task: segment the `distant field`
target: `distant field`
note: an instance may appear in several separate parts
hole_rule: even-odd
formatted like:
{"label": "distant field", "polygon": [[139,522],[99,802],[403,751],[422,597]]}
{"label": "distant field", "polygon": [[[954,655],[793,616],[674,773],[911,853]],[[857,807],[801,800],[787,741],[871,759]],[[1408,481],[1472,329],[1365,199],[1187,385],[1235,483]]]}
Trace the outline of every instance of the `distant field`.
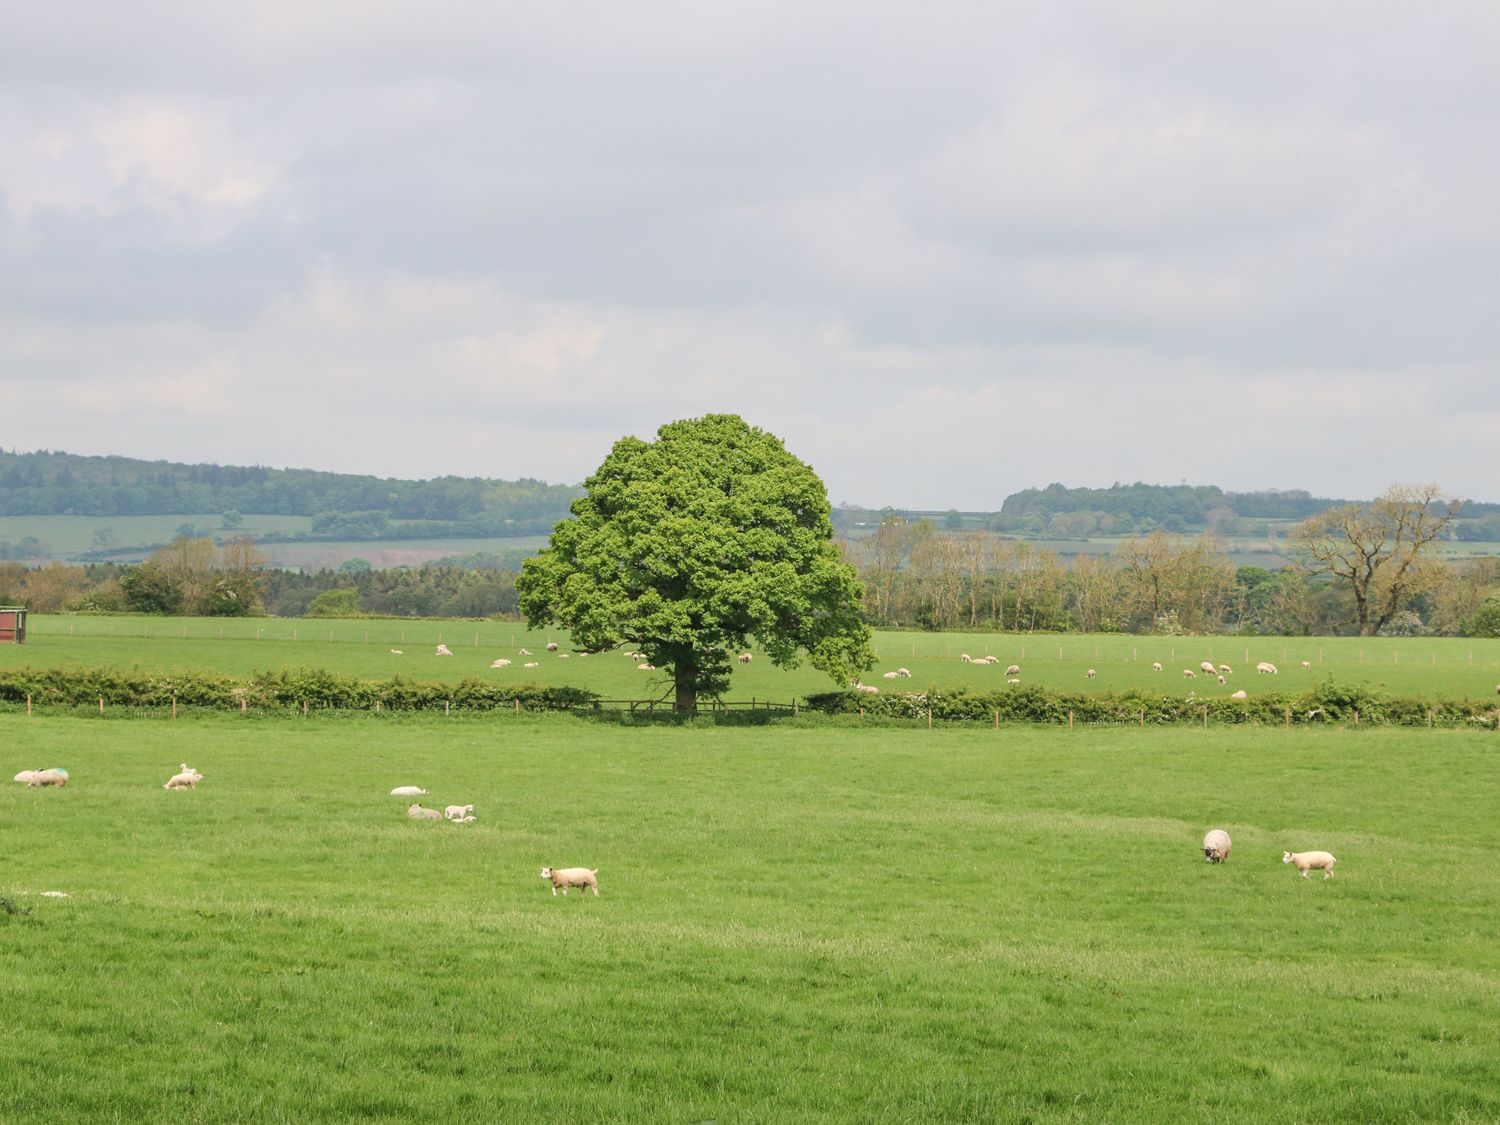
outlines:
{"label": "distant field", "polygon": [[304,533],[311,529],[311,517],[298,516],[246,515],[242,526],[232,530],[222,528],[220,516],[202,513],[195,515],[118,516],[102,517],[66,516],[0,516],[0,539],[14,544],[28,536],[37,538],[50,548],[50,554],[40,562],[52,559],[71,560],[101,547],[94,537],[105,530],[112,536],[111,553],[126,553],[143,545],[167,543],[176,536],[181,525],[192,524],[196,534],[217,537],[237,534]]}
{"label": "distant field", "polygon": [[[0,715],[0,812],[8,858],[0,877],[0,1120],[16,1123],[155,1121],[853,1122],[1476,1122],[1500,1120],[1500,943],[1495,942],[1494,810],[1500,807],[1493,734],[1416,731],[864,729],[841,723],[625,728],[566,716],[95,719]],[[477,824],[413,823],[390,787],[427,786],[426,804],[474,803]],[[554,897],[537,875],[542,864],[597,867],[602,895]],[[1340,859],[1333,880],[1301,879],[1279,860],[1284,849],[1328,848]],[[34,765],[66,765],[74,780],[63,790],[27,790],[7,778]],[[1208,826],[1228,828],[1235,846],[1227,864],[1205,865],[1198,845]],[[206,775],[197,792],[164,793],[160,785],[185,760]]]}
{"label": "distant field", "polygon": [[[1019,663],[1022,682],[1075,691],[1142,689],[1220,698],[1236,691],[1292,690],[1326,680],[1367,686],[1390,695],[1492,699],[1500,680],[1500,640],[1418,639],[1068,636],[880,631],[874,636],[879,665],[865,680],[887,690],[1006,686],[1005,666]],[[290,667],[318,667],[373,679],[397,675],[444,682],[475,675],[494,680],[585,687],[611,698],[647,698],[667,691],[665,673],[640,671],[620,653],[562,657],[544,652],[548,640],[569,644],[564,630],[532,631],[513,623],[389,619],[322,621],[311,619],[198,619],[32,615],[27,645],[0,645],[0,667],[82,664],[169,670],[201,668],[239,675]],[[780,671],[763,658],[736,667],[729,698],[785,700],[835,688],[829,678],[807,667]],[[1190,682],[1181,674],[1206,660],[1233,668],[1224,686],[1199,672]],[[962,654],[1000,656],[1000,665],[978,666],[960,660]],[[882,672],[908,667],[913,678],[894,684],[881,680]],[[1262,660],[1278,665],[1277,676],[1256,675],[1253,667]],[[434,656],[439,641],[452,647],[453,657]],[[508,668],[490,669],[491,661],[502,657],[514,661]]]}
{"label": "distant field", "polygon": [[363,558],[379,569],[395,567],[417,567],[441,558],[483,552],[509,553],[519,551],[534,552],[547,543],[546,535],[498,538],[395,540],[289,543],[264,543],[259,548],[272,566],[309,571],[335,569],[350,558]]}

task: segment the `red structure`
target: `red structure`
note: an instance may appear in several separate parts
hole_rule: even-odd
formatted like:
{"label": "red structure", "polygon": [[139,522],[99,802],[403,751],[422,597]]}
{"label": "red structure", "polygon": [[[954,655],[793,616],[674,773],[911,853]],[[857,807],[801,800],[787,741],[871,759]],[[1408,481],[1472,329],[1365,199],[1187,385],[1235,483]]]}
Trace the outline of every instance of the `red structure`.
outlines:
{"label": "red structure", "polygon": [[25,642],[26,609],[18,607],[0,607],[0,643],[12,643],[19,644]]}

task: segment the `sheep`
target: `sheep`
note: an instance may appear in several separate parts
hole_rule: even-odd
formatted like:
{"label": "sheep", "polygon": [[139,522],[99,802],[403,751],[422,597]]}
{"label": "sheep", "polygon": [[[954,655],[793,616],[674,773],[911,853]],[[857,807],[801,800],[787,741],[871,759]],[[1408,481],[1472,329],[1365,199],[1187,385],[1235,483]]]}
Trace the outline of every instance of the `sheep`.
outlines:
{"label": "sheep", "polygon": [[1325,880],[1331,877],[1337,861],[1333,855],[1324,851],[1316,851],[1300,853],[1293,853],[1288,851],[1283,853],[1283,863],[1292,864],[1301,872],[1301,877],[1306,878],[1310,869],[1323,869]]}
{"label": "sheep", "polygon": [[504,658],[499,658],[492,662],[490,668],[503,668],[511,665],[512,661]]}
{"label": "sheep", "polygon": [[181,763],[181,771],[163,785],[163,789],[170,791],[187,788],[195,789],[198,781],[202,780],[202,775],[196,769],[192,769],[185,763]]}
{"label": "sheep", "polygon": [[903,667],[896,669],[896,676],[903,678],[911,678],[913,674],[910,670]]}
{"label": "sheep", "polygon": [[466,824],[475,822],[477,818],[473,815],[466,815],[468,816],[454,818],[451,823],[458,824]]}
{"label": "sheep", "polygon": [[558,659],[565,659],[569,658],[569,653],[558,653]]}
{"label": "sheep", "polygon": [[858,692],[868,694],[878,694],[879,688],[872,685],[865,685],[856,678],[850,681],[851,687]]}
{"label": "sheep", "polygon": [[961,662],[972,663],[972,657],[967,653],[962,653],[960,657]]}
{"label": "sheep", "polygon": [[1259,662],[1256,667],[1257,674],[1277,674],[1278,670],[1276,666],[1269,662]]}
{"label": "sheep", "polygon": [[471,804],[461,806],[455,805],[447,806],[442,815],[449,820],[461,820],[473,812],[474,806]]}
{"label": "sheep", "polygon": [[1196,672],[1191,669],[1184,669],[1183,674],[1184,678],[1196,678]]}
{"label": "sheep", "polygon": [[1202,661],[1199,666],[1199,670],[1209,675],[1215,675],[1217,670],[1214,664],[1208,661]]}
{"label": "sheep", "polygon": [[895,670],[889,672],[883,673],[883,678],[889,680],[893,680],[900,678]]}
{"label": "sheep", "polygon": [[1163,665],[1159,662],[1154,662],[1152,666],[1153,670],[1160,673],[1163,669]]}
{"label": "sheep", "polygon": [[1222,674],[1217,676],[1217,683],[1221,686],[1226,684],[1226,678]]}
{"label": "sheep", "polygon": [[1095,669],[1089,668],[1086,673],[1086,677],[1090,679],[1095,678],[1097,674]]}
{"label": "sheep", "polygon": [[1012,677],[1007,679],[1007,684],[1013,685],[1018,684],[1021,682],[1019,678]]}
{"label": "sheep", "polygon": [[751,664],[753,659],[753,654],[749,652],[739,654],[737,658],[738,662],[744,664]]}
{"label": "sheep", "polygon": [[403,655],[403,650],[393,648],[389,650],[391,654],[396,655]]}
{"label": "sheep", "polygon": [[651,671],[655,671],[655,666],[648,662],[644,662],[637,664],[637,670]]}
{"label": "sheep", "polygon": [[61,788],[66,786],[69,778],[68,772],[61,768],[49,768],[31,771],[32,775],[27,783],[28,787],[44,787],[53,786]]}
{"label": "sheep", "polygon": [[416,820],[439,820],[443,819],[442,815],[438,810],[425,808],[418,803],[414,803],[407,808],[406,814],[408,818]]}
{"label": "sheep", "polygon": [[427,795],[428,791],[417,786],[399,786],[390,791],[390,796],[412,796]]}
{"label": "sheep", "polygon": [[[1305,670],[1310,670],[1311,666],[1310,661],[1304,660],[1301,663],[1301,667]],[[1497,688],[1497,691],[1500,691],[1500,688]]]}
{"label": "sheep", "polygon": [[1019,676],[1021,672],[1020,666],[1016,664],[1012,664],[1006,668],[1006,676]]}
{"label": "sheep", "polygon": [[539,667],[539,662],[528,662],[523,665],[523,668],[528,669],[533,669]]}
{"label": "sheep", "polygon": [[599,894],[597,879],[597,870],[580,867],[559,869],[548,866],[541,869],[540,877],[551,882],[553,895],[556,896],[560,887],[565,897],[570,886],[580,888],[580,894],[586,894],[588,889],[592,889],[597,898]]}
{"label": "sheep", "polygon": [[1219,863],[1227,860],[1233,843],[1228,833],[1220,829],[1213,829],[1206,834],[1203,841],[1203,853],[1207,862],[1212,863]]}
{"label": "sheep", "polygon": [[440,643],[436,646],[435,656],[452,656],[453,654],[446,644]]}
{"label": "sheep", "polygon": [[1248,693],[1243,690],[1237,690],[1236,692],[1232,693],[1230,698],[1238,700],[1244,700],[1248,699]]}
{"label": "sheep", "polygon": [[31,770],[22,770],[14,777],[14,781],[25,784],[29,786],[34,776],[39,771]]}
{"label": "sheep", "polygon": [[1226,664],[1219,664],[1218,669],[1219,673],[1224,676],[1232,675],[1232,668]]}
{"label": "sheep", "polygon": [[546,651],[551,652],[557,652],[560,646],[555,642],[548,642],[545,647]]}
{"label": "sheep", "polygon": [[533,655],[531,651],[525,648],[518,649],[517,655],[522,656],[528,656]]}

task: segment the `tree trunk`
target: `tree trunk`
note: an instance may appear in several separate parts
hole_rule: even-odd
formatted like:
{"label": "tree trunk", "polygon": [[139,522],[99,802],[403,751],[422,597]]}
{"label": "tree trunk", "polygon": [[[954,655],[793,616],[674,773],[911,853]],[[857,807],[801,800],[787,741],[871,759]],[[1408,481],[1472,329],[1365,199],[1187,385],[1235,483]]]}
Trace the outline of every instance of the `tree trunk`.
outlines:
{"label": "tree trunk", "polygon": [[674,711],[678,714],[695,712],[697,691],[697,666],[680,663],[674,669],[675,696],[674,703]]}

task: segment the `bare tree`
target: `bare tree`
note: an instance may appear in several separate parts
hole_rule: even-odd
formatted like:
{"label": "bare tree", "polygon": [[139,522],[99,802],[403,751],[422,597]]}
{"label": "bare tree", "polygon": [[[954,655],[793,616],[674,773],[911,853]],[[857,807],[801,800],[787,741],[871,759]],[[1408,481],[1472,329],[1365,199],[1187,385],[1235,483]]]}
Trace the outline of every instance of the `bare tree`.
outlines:
{"label": "bare tree", "polygon": [[1393,484],[1371,504],[1343,504],[1303,521],[1292,538],[1304,570],[1311,575],[1329,574],[1349,591],[1354,600],[1354,621],[1361,636],[1374,636],[1410,599],[1437,584],[1441,575],[1427,563],[1422,551],[1442,534],[1461,509],[1462,501],[1456,498],[1444,499],[1440,487],[1432,483],[1416,485]]}

